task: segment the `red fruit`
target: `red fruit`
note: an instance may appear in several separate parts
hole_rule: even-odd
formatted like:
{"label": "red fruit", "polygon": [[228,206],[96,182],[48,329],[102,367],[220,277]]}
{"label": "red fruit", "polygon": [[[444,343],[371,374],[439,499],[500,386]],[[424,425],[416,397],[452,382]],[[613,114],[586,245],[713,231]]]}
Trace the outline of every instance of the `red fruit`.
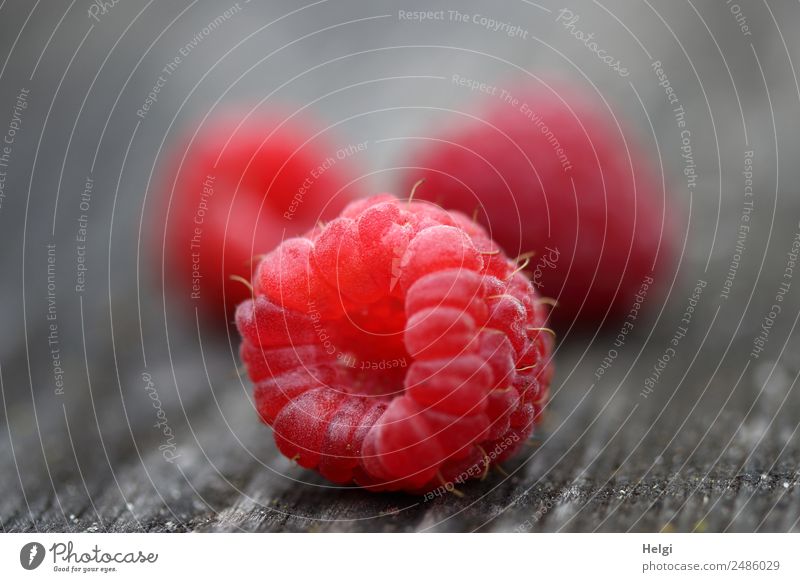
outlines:
{"label": "red fruit", "polygon": [[245,301],[237,308],[236,321],[243,338],[241,357],[255,386],[255,404],[263,421],[272,426],[280,452],[337,483],[355,483],[374,490],[426,491],[484,474],[489,467],[514,453],[531,432],[547,396],[551,373],[552,338],[544,329],[548,310],[529,281],[517,272],[517,265],[496,249],[484,250],[489,234],[463,216],[420,202],[408,203],[385,195],[352,203],[339,218],[300,237],[288,240],[263,258],[253,281],[256,297]]}
{"label": "red fruit", "polygon": [[[351,160],[337,158],[336,149],[306,121],[254,114],[248,117],[243,114],[226,114],[202,125],[196,133],[190,133],[171,161],[170,172],[162,187],[167,204],[163,245],[164,271],[170,284],[178,289],[186,299],[198,302],[209,312],[219,315],[224,304],[228,312],[251,294],[241,282],[230,280],[233,274],[250,280],[256,255],[268,252],[285,239],[305,232],[318,222],[336,216],[353,197]],[[161,264],[162,238],[157,238],[158,263]]]}
{"label": "red fruit", "polygon": [[609,313],[612,317],[627,314],[645,278],[657,274],[667,266],[673,241],[667,218],[661,181],[629,134],[621,134],[616,120],[602,101],[596,102],[576,90],[525,86],[509,91],[512,97],[519,100],[516,106],[495,96],[475,115],[479,119],[459,118],[459,127],[430,146],[414,159],[407,180],[409,185],[424,177],[427,182],[418,188],[416,196],[473,215],[489,228],[491,235],[511,257],[534,251],[528,270],[544,295],[558,299],[558,308],[554,313],[562,323],[578,318],[587,323],[599,322]]}

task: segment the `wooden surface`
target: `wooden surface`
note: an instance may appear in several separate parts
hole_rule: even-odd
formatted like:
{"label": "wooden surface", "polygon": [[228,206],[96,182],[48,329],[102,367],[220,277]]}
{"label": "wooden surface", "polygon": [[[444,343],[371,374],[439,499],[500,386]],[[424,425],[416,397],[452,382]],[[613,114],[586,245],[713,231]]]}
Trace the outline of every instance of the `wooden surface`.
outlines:
{"label": "wooden surface", "polygon": [[[793,280],[776,318],[769,318],[800,220],[798,45],[794,32],[800,19],[798,3],[742,3],[750,33],[745,35],[724,3],[574,3],[583,30],[593,33],[609,54],[622,55],[633,73],[625,80],[610,72],[556,20],[558,5],[459,3],[464,13],[485,13],[528,30],[527,39],[510,38],[473,24],[400,22],[394,2],[325,2],[277,20],[298,7],[292,2],[248,3],[192,49],[144,119],[136,115],[161,70],[196,34],[228,8],[217,3],[121,3],[94,22],[81,7],[34,7],[27,1],[9,0],[0,6],[0,133],[5,134],[21,89],[30,91],[11,153],[0,214],[0,390],[0,526],[6,531],[800,531],[799,281]],[[501,84],[522,69],[568,77],[603,95],[661,161],[684,242],[679,266],[667,282],[668,293],[647,298],[647,308],[622,347],[615,346],[619,322],[588,330],[564,330],[559,340],[554,397],[543,426],[526,452],[499,472],[432,501],[405,495],[380,495],[333,487],[277,454],[268,428],[256,422],[247,381],[238,374],[236,330],[197,314],[193,302],[163,293],[148,250],[160,237],[148,217],[158,192],[149,181],[177,134],[203,116],[216,102],[271,100],[309,105],[316,116],[336,125],[344,143],[370,142],[362,161],[375,190],[390,189],[411,137],[423,135],[474,97],[448,80],[453,73]],[[660,59],[687,113],[699,179],[695,190],[687,188],[679,128],[650,64]],[[721,296],[735,253],[744,199],[744,155],[754,150],[754,212],[727,300]],[[76,292],[78,219],[87,176],[93,180],[88,226],[86,289]],[[650,394],[642,395],[646,381],[675,336],[698,281],[705,283],[690,324]],[[53,348],[63,371],[63,395],[55,384]],[[612,348],[618,353],[599,381],[595,373]],[[764,352],[750,355],[767,317]],[[48,274],[48,244],[55,244],[55,263]],[[47,319],[54,296],[56,320]]]}

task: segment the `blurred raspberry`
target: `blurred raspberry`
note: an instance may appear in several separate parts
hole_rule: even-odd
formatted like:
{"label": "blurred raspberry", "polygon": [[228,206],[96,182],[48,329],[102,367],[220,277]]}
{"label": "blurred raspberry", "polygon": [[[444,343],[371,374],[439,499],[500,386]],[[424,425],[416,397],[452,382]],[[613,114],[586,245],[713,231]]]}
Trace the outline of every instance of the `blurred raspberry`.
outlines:
{"label": "blurred raspberry", "polygon": [[600,99],[591,99],[586,91],[561,85],[552,90],[542,86],[521,85],[509,91],[510,99],[494,96],[475,112],[476,119],[461,117],[457,128],[424,148],[412,159],[406,180],[409,185],[423,177],[427,180],[417,196],[476,217],[510,256],[533,252],[528,270],[541,293],[559,300],[554,315],[561,324],[575,320],[590,325],[627,313],[645,279],[663,274],[672,259],[674,240],[660,177],[635,141]]}
{"label": "blurred raspberry", "polygon": [[170,165],[159,190],[165,201],[159,208],[166,235],[156,241],[159,266],[163,255],[166,280],[188,299],[196,300],[210,314],[221,315],[223,304],[230,314],[236,305],[250,295],[245,285],[231,279],[232,274],[250,280],[254,256],[270,251],[286,238],[305,232],[319,221],[336,216],[354,196],[352,182],[357,176],[348,157],[336,157],[337,150],[310,122],[289,117],[237,114],[232,112],[217,116],[200,127],[196,134],[191,130],[171,157]]}

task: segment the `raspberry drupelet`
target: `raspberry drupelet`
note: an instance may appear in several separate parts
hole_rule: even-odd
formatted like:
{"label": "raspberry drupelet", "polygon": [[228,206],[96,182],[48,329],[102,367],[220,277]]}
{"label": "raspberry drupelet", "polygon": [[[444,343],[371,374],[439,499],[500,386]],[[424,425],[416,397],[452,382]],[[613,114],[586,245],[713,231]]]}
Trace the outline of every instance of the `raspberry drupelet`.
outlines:
{"label": "raspberry drupelet", "polygon": [[351,203],[337,218],[299,238],[288,239],[261,260],[253,278],[253,298],[238,305],[236,321],[243,339],[240,354],[255,388],[255,404],[262,420],[273,428],[276,445],[285,456],[339,484],[355,483],[373,490],[429,491],[462,475],[479,476],[518,451],[530,435],[547,399],[552,373],[553,338],[546,324],[550,304],[541,299],[518,265],[503,254],[483,228],[457,212],[447,212],[432,204],[381,195]]}

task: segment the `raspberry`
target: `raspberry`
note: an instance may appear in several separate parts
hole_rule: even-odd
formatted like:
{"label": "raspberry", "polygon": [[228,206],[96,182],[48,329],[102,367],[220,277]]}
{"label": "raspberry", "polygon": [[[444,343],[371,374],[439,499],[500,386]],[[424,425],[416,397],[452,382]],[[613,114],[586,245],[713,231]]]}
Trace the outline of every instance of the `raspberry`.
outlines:
{"label": "raspberry", "polygon": [[[163,187],[171,196],[165,218],[164,259],[169,283],[216,315],[223,304],[231,308],[250,296],[245,286],[231,279],[232,275],[250,279],[254,253],[269,251],[286,238],[304,233],[318,221],[335,217],[352,198],[353,173],[347,161],[336,158],[333,147],[320,138],[310,122],[276,115],[263,116],[225,113],[203,126],[196,135],[189,134],[175,154]],[[157,252],[162,253],[160,236]]]}
{"label": "raspberry", "polygon": [[427,179],[418,196],[470,215],[477,211],[477,216],[511,257],[533,251],[531,266],[535,285],[546,295],[557,299],[559,308],[553,314],[563,324],[575,319],[590,324],[627,313],[645,278],[664,270],[672,253],[673,238],[658,177],[629,135],[621,134],[616,122],[603,103],[594,103],[573,88],[561,87],[557,93],[545,88],[519,87],[509,93],[520,102],[516,107],[495,98],[472,118],[464,118],[457,129],[420,153],[409,165],[409,180]]}
{"label": "raspberry", "polygon": [[253,278],[253,297],[239,304],[235,318],[242,337],[241,357],[255,386],[255,405],[262,420],[273,427],[276,445],[283,454],[338,484],[354,483],[373,490],[428,491],[454,481],[483,475],[489,467],[513,455],[530,435],[548,397],[553,339],[545,326],[549,308],[540,299],[529,280],[518,272],[518,265],[492,246],[487,231],[456,212],[449,213],[429,203],[401,201],[387,194],[351,203],[336,219],[298,238],[288,239],[262,259]]}

